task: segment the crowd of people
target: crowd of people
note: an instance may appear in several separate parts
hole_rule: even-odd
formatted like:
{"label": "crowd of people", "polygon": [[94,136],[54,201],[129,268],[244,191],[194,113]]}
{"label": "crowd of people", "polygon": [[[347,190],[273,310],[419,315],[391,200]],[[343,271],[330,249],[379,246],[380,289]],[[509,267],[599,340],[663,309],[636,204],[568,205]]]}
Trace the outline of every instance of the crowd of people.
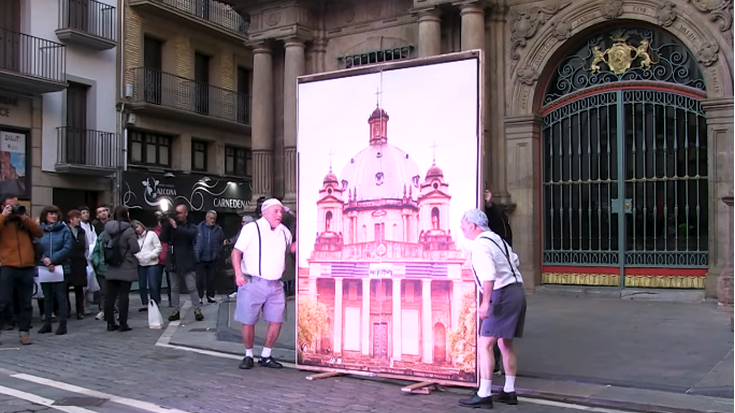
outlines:
{"label": "crowd of people", "polygon": [[19,331],[19,342],[23,345],[31,344],[30,334],[34,298],[37,302],[42,324],[37,333],[67,334],[68,320],[72,311],[70,292],[73,292],[75,317],[80,320],[98,308],[96,319],[106,321],[108,331],[131,331],[128,323],[130,290],[134,282],[138,282],[141,305],[138,311],[147,312],[151,302],[161,306],[163,277],[165,272],[168,287],[168,304],[172,309],[169,321],[180,320],[180,292],[185,284],[194,306],[194,316],[197,321],[203,320],[201,309],[205,295],[208,303],[215,303],[215,267],[226,243],[222,228],[216,224],[217,212],[208,211],[204,222],[196,225],[189,221],[189,209],[179,204],[171,214],[157,213],[157,226],[148,228],[138,220],[131,220],[128,209],[122,205],[113,209],[107,205],[98,205],[93,218],[89,207],[84,206],[68,211],[64,217],[57,206],[45,206],[35,220],[14,196],[0,196],[0,333],[10,327]]}
{"label": "crowd of people", "polygon": [[[151,229],[130,218],[128,208],[120,205],[111,212],[107,205],[97,207],[94,221],[87,206],[67,212],[65,222],[56,206],[45,207],[37,220],[31,218],[15,197],[4,196],[0,200],[0,333],[9,320],[18,327],[20,344],[31,345],[30,334],[34,286],[38,280],[43,299],[38,301],[42,322],[38,334],[51,333],[53,321],[58,320],[57,335],[66,334],[70,309],[69,288],[74,291],[76,318],[82,319],[94,301],[102,310],[96,318],[106,320],[108,331],[129,331],[128,319],[130,290],[133,282],[139,282],[142,311],[147,311],[149,301],[160,306],[164,268],[169,286],[169,306],[173,308],[169,321],[181,320],[180,291],[183,284],[188,289],[196,321],[204,320],[201,308],[205,301],[215,303],[215,284],[216,264],[226,245],[232,245],[231,261],[237,291],[230,296],[236,299],[235,320],[241,323],[245,353],[239,367],[248,371],[255,366],[253,350],[255,327],[261,316],[269,324],[258,366],[280,369],[284,366],[271,356],[286,313],[286,289],[283,280],[287,258],[297,253],[293,233],[283,222],[289,211],[278,199],[258,199],[258,220],[245,216],[237,236],[225,240],[223,229],[216,224],[217,213],[211,210],[199,225],[190,222],[186,205],[178,205],[172,214],[159,214],[157,227]],[[506,214],[492,202],[492,193],[485,191],[485,210],[473,209],[464,212],[460,227],[464,237],[472,241],[471,266],[478,289],[478,315],[480,319],[477,345],[480,382],[478,391],[471,398],[460,400],[458,404],[468,407],[492,407],[491,385],[502,364],[506,382],[495,400],[508,404],[518,404],[515,391],[516,359],[512,341],[523,336],[526,302],[518,256],[512,249],[512,232]]]}

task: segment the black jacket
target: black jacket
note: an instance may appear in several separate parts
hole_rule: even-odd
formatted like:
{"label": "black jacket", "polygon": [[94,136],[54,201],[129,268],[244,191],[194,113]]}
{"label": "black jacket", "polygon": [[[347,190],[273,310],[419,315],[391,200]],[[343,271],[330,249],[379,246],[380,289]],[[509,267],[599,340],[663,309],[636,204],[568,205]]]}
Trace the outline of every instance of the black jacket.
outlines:
{"label": "black jacket", "polygon": [[168,244],[166,267],[167,271],[178,273],[184,273],[196,271],[197,261],[194,249],[194,245],[198,231],[198,227],[187,221],[184,223],[178,223],[176,229],[169,225],[164,225],[161,230],[160,241]]}
{"label": "black jacket", "polygon": [[512,233],[509,220],[507,216],[500,206],[495,204],[485,205],[485,212],[488,218],[488,225],[490,229],[501,237],[508,245],[512,247]]}

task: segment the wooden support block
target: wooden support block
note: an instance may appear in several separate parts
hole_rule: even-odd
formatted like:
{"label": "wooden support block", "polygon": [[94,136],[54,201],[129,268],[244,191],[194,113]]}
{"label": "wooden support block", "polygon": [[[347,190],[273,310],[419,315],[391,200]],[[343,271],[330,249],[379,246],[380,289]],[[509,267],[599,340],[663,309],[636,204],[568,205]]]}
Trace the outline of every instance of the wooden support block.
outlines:
{"label": "wooden support block", "polygon": [[312,380],[310,381],[329,378],[343,375],[343,373],[337,372],[323,372],[325,373],[321,373],[312,375],[306,377],[307,380]]}
{"label": "wooden support block", "polygon": [[419,382],[401,388],[401,392],[412,394],[421,394],[428,395],[433,390],[437,390],[436,383],[432,382]]}

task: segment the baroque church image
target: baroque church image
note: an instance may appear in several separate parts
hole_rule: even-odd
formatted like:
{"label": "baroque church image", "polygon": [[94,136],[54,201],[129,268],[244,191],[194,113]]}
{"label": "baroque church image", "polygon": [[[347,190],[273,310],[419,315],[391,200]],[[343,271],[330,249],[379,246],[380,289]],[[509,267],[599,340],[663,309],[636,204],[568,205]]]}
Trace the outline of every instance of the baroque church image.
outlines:
{"label": "baroque church image", "polygon": [[[338,177],[330,168],[319,191],[316,211],[318,215],[316,240],[306,268],[299,268],[299,364],[356,371],[379,372],[462,382],[475,381],[474,344],[468,343],[467,337],[474,337],[475,325],[474,295],[475,285],[464,253],[456,246],[456,235],[451,232],[449,218],[451,196],[448,183],[435,158],[428,170],[422,171],[411,155],[388,141],[389,114],[378,105],[368,118],[369,138],[368,146],[353,156]],[[319,331],[301,331],[304,325],[320,325]]]}

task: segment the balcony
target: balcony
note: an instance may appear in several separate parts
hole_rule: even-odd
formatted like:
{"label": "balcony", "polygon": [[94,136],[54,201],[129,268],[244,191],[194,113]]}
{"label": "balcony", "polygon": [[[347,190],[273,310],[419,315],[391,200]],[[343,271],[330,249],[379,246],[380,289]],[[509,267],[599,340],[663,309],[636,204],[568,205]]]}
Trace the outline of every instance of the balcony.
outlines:
{"label": "balcony", "polygon": [[64,45],[48,40],[0,28],[0,88],[22,94],[40,94],[64,90],[68,86],[66,80],[66,49]]}
{"label": "balcony", "polygon": [[221,39],[240,42],[245,39],[249,24],[230,6],[215,0],[129,0],[128,5],[136,10],[150,14],[197,31],[205,30],[208,34]]}
{"label": "balcony", "polygon": [[57,161],[55,166],[56,172],[84,175],[108,175],[114,173],[119,164],[120,150],[118,143],[118,137],[116,133],[105,132],[65,126],[57,128]]}
{"label": "balcony", "polygon": [[97,50],[108,50],[117,46],[117,31],[116,27],[117,19],[116,7],[93,0],[59,0],[59,25],[56,31],[57,38],[63,42]]}
{"label": "balcony", "polygon": [[131,70],[133,82],[133,92],[130,101],[131,110],[150,113],[154,115],[180,121],[185,120],[214,127],[223,128],[236,132],[248,131],[250,123],[250,97],[244,94],[152,69],[146,68],[136,68]]}

